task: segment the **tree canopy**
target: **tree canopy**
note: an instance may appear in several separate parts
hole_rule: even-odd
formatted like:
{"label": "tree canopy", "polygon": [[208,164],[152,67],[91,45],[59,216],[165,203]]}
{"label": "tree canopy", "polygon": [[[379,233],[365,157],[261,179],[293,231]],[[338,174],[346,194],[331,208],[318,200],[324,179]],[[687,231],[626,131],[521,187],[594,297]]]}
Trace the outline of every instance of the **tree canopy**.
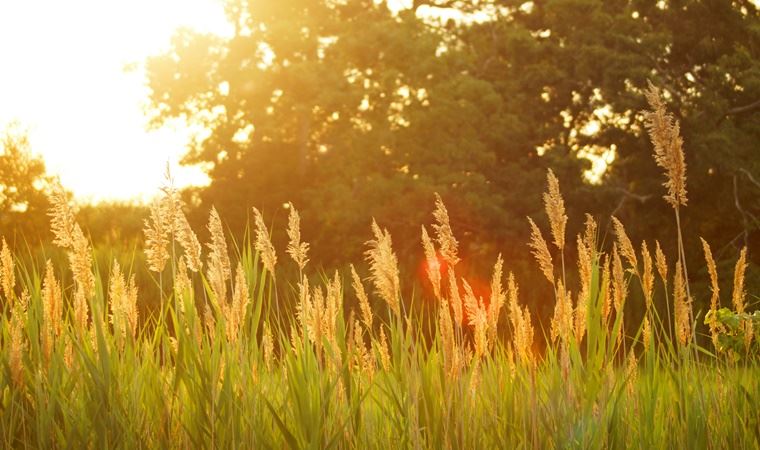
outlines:
{"label": "tree canopy", "polygon": [[[196,198],[207,207],[214,203],[233,229],[241,229],[253,204],[274,221],[285,222],[284,204],[291,200],[303,213],[306,237],[322,260],[341,263],[359,256],[371,217],[388,226],[402,255],[419,254],[419,223],[429,222],[434,191],[448,203],[454,230],[463,238],[465,257],[494,257],[500,251],[515,267],[528,262],[526,215],[539,218],[546,167],[558,174],[570,209],[570,233],[577,229],[585,211],[607,218],[613,212],[630,225],[632,236],[671,242],[672,216],[662,198],[664,190],[642,122],[647,81],[661,87],[682,128],[687,156],[689,200],[685,225],[688,236],[704,236],[726,256],[734,256],[740,245],[757,243],[760,226],[760,139],[760,13],[752,1],[674,0],[414,1],[411,8],[394,13],[384,4],[368,0],[230,0],[225,9],[236,31],[229,39],[186,31],[176,34],[170,51],[147,61],[155,125],[178,117],[203,126],[209,132],[192,143],[184,162],[207,166],[213,183]],[[444,8],[457,8],[456,19],[441,22],[433,16]]]}
{"label": "tree canopy", "polygon": [[0,140],[0,235],[5,236],[11,239],[15,236],[26,238],[38,237],[41,230],[47,230],[47,219],[46,212],[48,204],[46,194],[51,179],[46,173],[45,166],[42,159],[31,154],[28,136],[14,124],[5,130]]}

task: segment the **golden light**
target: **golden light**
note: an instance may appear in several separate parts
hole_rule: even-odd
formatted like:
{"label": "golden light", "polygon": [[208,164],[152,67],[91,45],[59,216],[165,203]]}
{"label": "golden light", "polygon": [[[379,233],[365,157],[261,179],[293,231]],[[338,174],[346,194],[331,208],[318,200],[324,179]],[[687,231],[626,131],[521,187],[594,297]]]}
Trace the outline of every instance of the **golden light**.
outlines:
{"label": "golden light", "polygon": [[173,31],[179,27],[189,27],[200,31],[221,34],[229,33],[230,27],[225,19],[222,4],[214,0],[135,0],[128,2],[86,0],[56,1],[27,0],[0,3],[0,59],[4,62],[0,75],[0,128],[12,121],[17,121],[28,130],[33,151],[43,156],[50,172],[60,176],[62,183],[79,198],[92,200],[146,198],[154,194],[161,181],[166,162],[171,161],[178,186],[206,182],[201,170],[176,167],[190,133],[181,123],[156,131],[147,132],[145,111],[147,94],[143,65],[145,58],[167,48]]}

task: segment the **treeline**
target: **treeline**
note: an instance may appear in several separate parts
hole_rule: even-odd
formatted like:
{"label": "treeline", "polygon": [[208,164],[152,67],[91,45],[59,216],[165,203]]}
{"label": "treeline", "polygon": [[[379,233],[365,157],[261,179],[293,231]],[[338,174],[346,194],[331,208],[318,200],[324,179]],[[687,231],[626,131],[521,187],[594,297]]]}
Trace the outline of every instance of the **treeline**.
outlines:
{"label": "treeline", "polygon": [[[526,285],[537,286],[524,294],[533,304],[551,293],[530,261],[528,215],[541,223],[542,187],[547,167],[559,177],[568,209],[570,237],[582,229],[584,212],[599,218],[601,238],[610,241],[608,217],[614,214],[625,223],[633,241],[678,242],[663,191],[642,119],[647,81],[663,88],[666,105],[679,122],[687,157],[689,202],[683,209],[683,226],[697,312],[709,301],[699,236],[711,243],[723,274],[728,276],[742,246],[749,249],[748,287],[757,293],[760,240],[760,126],[760,12],[752,1],[555,0],[551,1],[459,0],[414,1],[410,8],[396,11],[370,0],[293,0],[285,2],[230,0],[225,7],[236,33],[226,38],[180,30],[169,51],[146,61],[154,126],[180,117],[211,131],[191,144],[184,163],[209,166],[210,187],[184,193],[192,225],[202,231],[213,204],[233,232],[246,229],[254,205],[272,222],[274,244],[284,249],[288,201],[301,210],[304,240],[312,244],[312,260],[328,269],[361,258],[372,217],[389,228],[402,265],[421,264],[419,224],[429,221],[429,205],[437,191],[448,205],[451,223],[460,240],[464,271],[481,272],[503,253],[505,264]],[[126,239],[140,234],[139,211],[95,214],[90,224],[113,231],[92,235]]]}

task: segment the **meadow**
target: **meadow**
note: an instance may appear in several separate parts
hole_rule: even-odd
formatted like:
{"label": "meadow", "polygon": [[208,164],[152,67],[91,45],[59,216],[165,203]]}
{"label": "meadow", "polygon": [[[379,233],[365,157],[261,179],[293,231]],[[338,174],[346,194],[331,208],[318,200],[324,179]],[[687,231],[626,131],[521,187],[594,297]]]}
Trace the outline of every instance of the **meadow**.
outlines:
{"label": "meadow", "polygon": [[[323,273],[309,259],[309,244],[301,241],[299,212],[290,204],[287,250],[274,249],[264,217],[255,209],[252,230],[240,243],[228,238],[222,218],[212,208],[207,226],[212,240],[203,246],[186,220],[178,192],[169,184],[152,206],[145,230],[144,255],[133,255],[131,264],[94,264],[93,249],[62,189],[51,195],[51,225],[56,245],[67,256],[40,264],[12,253],[4,242],[0,256],[3,317],[0,380],[0,439],[4,448],[760,448],[760,381],[753,330],[760,325],[760,314],[746,310],[753,297],[745,292],[746,248],[736,263],[732,286],[721,288],[709,244],[702,240],[712,290],[711,309],[702,315],[693,311],[682,237],[678,232],[677,255],[665,255],[659,242],[631,243],[623,223],[612,217],[615,236],[603,245],[596,219],[587,215],[585,231],[573,240],[564,233],[567,218],[559,180],[549,170],[544,201],[550,227],[543,231],[529,218],[536,268],[554,289],[552,322],[541,326],[520,298],[521,287],[500,256],[494,263],[488,287],[475,286],[458,274],[458,242],[441,196],[431,206],[431,223],[420,228],[429,289],[405,299],[391,235],[374,220],[367,236],[366,259],[343,273]],[[646,119],[657,163],[665,171],[665,199],[673,208],[673,226],[678,229],[687,200],[685,163],[678,123],[665,110],[658,90],[650,86]],[[159,298],[145,299],[134,274],[146,272],[134,264],[145,264],[152,275]],[[640,317],[625,316],[625,303],[643,298]],[[578,260],[564,259],[572,245]],[[151,311],[140,307],[147,302],[158,306]]]}

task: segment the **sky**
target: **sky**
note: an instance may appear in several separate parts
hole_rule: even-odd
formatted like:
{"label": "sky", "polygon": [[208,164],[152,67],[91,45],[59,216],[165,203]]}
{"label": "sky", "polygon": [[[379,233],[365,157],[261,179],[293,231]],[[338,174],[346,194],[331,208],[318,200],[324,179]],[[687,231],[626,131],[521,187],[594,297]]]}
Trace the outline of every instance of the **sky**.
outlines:
{"label": "sky", "polygon": [[[146,201],[156,195],[164,180],[165,167],[169,161],[177,186],[204,185],[209,181],[200,168],[191,168],[178,165],[192,134],[178,122],[157,130],[148,130],[146,114],[148,90],[145,84],[144,60],[167,49],[172,35],[179,26],[225,36],[232,32],[230,24],[226,21],[221,0],[0,0],[0,132],[10,124],[28,132],[32,152],[44,159],[48,172],[60,178],[61,183],[81,201],[126,200]],[[392,11],[411,6],[411,0],[387,0]],[[422,11],[424,15],[448,17],[446,12],[436,13]]]}
{"label": "sky", "polygon": [[230,32],[219,0],[1,0],[0,6],[0,130],[13,121],[28,132],[33,153],[42,156],[50,173],[59,176],[63,185],[82,201],[149,199],[162,183],[167,160],[170,164],[178,185],[203,184],[207,180],[199,169],[177,167],[190,133],[178,124],[154,131],[148,131],[145,110],[148,92],[142,63],[148,57],[168,48],[172,32],[180,26],[223,35]]}

